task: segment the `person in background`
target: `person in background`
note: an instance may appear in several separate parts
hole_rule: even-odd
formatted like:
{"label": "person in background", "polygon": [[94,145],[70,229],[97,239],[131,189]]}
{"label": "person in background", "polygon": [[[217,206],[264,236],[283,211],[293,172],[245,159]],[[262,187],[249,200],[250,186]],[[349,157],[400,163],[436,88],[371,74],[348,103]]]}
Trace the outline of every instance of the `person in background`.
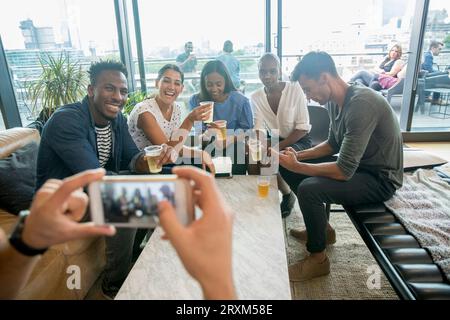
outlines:
{"label": "person in background", "polygon": [[236,89],[239,89],[240,85],[240,63],[238,59],[232,55],[233,49],[233,43],[229,40],[228,40],[224,42],[223,48],[223,52],[224,53],[219,56],[218,56],[217,60],[222,61],[225,65],[226,66],[229,73],[232,81]]}
{"label": "person in background", "polygon": [[372,71],[368,71],[364,70],[360,71],[353,76],[350,80],[350,82],[356,82],[363,85],[368,87],[372,87],[372,85],[376,85],[373,83],[378,80],[378,75],[386,75],[395,77],[402,68],[404,63],[401,59],[402,53],[402,49],[400,45],[396,44],[390,49],[389,53],[382,62],[376,70]]}
{"label": "person in background", "polygon": [[[309,122],[309,114],[307,108],[306,99],[302,90],[298,82],[285,82],[280,80],[281,73],[279,57],[271,53],[266,53],[260,59],[258,65],[259,77],[264,87],[251,95],[251,104],[254,111],[255,127],[256,130],[263,130],[267,129],[279,131],[280,141],[277,149],[282,150],[288,147],[291,147],[298,151],[307,149],[311,147],[311,140],[309,133],[311,126]],[[296,197],[294,193],[279,174],[277,176],[278,187],[283,196],[282,201],[280,205],[282,217],[287,217],[291,212],[296,201]]]}
{"label": "person in background", "polygon": [[370,87],[376,91],[386,90],[391,88],[399,82],[406,77],[407,64],[404,64],[402,68],[397,74],[396,76],[392,76],[385,74],[380,74],[377,80],[373,81]]}
{"label": "person in background", "polygon": [[[435,40],[432,40],[430,43],[429,49],[424,55],[424,61],[421,66],[421,69],[426,72],[425,77],[425,83],[426,87],[423,85],[420,86],[421,91],[419,91],[419,101],[418,105],[423,109],[425,104],[426,94],[424,90],[439,87],[450,88],[450,80],[449,75],[450,69],[443,71],[439,70],[434,67],[434,57],[438,57],[443,47],[443,43]],[[431,100],[431,104],[442,104],[446,102],[440,101],[440,93],[434,92]]]}
{"label": "person in background", "polygon": [[139,149],[143,150],[146,146],[166,144],[174,148],[181,155],[186,158],[200,158],[204,169],[209,168],[211,172],[215,171],[212,160],[207,152],[186,147],[184,143],[195,122],[200,122],[209,118],[209,106],[199,106],[191,111],[183,122],[181,120],[181,107],[176,101],[178,97],[183,91],[184,75],[177,65],[167,64],[159,70],[156,82],[156,87],[158,91],[155,97],[150,99],[145,100],[134,107],[128,119],[128,125],[130,134]]}
{"label": "person in background", "polygon": [[181,54],[176,57],[176,62],[180,69],[185,73],[191,73],[196,71],[197,60],[196,56],[192,53],[193,51],[193,44],[191,41],[187,41],[189,42],[186,42],[184,48],[185,52]]}
{"label": "person in background", "polygon": [[[63,180],[48,180],[38,191],[31,205],[30,212],[19,224],[9,242],[0,228],[0,299],[15,299],[28,280],[35,265],[48,247],[69,241],[94,236],[112,236],[117,231],[112,226],[97,226],[87,223],[77,223],[85,214],[88,203],[88,196],[81,191],[82,187],[103,177],[105,173],[104,169],[97,169],[83,172]],[[221,195],[212,176],[195,168],[185,167],[173,169],[180,178],[192,180],[199,195],[196,203],[203,212],[202,217],[187,227],[178,221],[173,205],[166,201],[160,202],[160,222],[166,237],[174,247],[189,274],[200,283],[205,299],[231,300],[237,298],[232,275],[232,234],[233,214]]]}

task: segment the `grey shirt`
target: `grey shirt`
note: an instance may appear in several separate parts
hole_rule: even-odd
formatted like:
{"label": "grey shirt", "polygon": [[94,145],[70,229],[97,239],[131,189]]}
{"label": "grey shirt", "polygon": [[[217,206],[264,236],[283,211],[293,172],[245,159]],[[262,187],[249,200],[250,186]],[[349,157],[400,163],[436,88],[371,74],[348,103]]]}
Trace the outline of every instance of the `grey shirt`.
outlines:
{"label": "grey shirt", "polygon": [[401,187],[403,179],[403,143],[398,121],[391,107],[383,97],[371,89],[354,84],[350,86],[346,94],[342,112],[339,112],[339,107],[334,103],[329,102],[328,107],[330,114],[330,129],[328,141],[336,153],[339,153],[337,165],[347,177],[351,178],[357,169],[368,171],[389,181],[397,188]]}

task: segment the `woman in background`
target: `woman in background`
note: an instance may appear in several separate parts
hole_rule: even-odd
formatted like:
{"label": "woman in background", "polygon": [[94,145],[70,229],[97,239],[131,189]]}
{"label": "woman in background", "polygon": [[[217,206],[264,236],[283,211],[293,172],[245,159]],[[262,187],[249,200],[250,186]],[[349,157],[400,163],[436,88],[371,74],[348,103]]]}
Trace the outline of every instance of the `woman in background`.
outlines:
{"label": "woman in background", "polygon": [[382,74],[388,76],[396,77],[401,70],[403,66],[403,61],[400,59],[402,55],[402,49],[400,45],[396,44],[390,49],[389,53],[382,62],[376,70],[372,71],[368,71],[364,70],[360,71],[353,76],[350,81],[352,82],[356,82],[368,87],[372,87],[377,80],[378,82],[378,77]]}

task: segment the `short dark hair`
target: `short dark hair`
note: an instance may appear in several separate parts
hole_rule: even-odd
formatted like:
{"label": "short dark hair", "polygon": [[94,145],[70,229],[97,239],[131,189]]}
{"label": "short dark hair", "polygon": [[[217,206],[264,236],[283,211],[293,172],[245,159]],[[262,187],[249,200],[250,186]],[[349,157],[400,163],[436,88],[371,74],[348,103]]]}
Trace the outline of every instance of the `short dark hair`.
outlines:
{"label": "short dark hair", "polygon": [[174,64],[167,64],[163,66],[158,72],[157,80],[159,81],[167,70],[172,70],[179,73],[181,77],[181,82],[184,83],[184,74],[178,66]]}
{"label": "short dark hair", "polygon": [[281,63],[279,57],[273,53],[269,52],[265,52],[260,58],[258,62],[258,69],[259,69],[263,61],[268,60],[272,60],[276,62],[278,66],[278,69],[281,65]]}
{"label": "short dark hair", "polygon": [[318,80],[322,73],[328,73],[334,77],[338,77],[338,75],[334,61],[328,53],[321,51],[312,51],[305,55],[301,60],[295,67],[291,75],[291,81],[298,81],[302,75],[307,77],[311,79]]}
{"label": "short dark hair", "polygon": [[88,71],[90,78],[90,83],[91,85],[95,85],[99,76],[101,72],[106,71],[117,71],[122,73],[127,77],[128,77],[128,73],[126,67],[121,62],[112,60],[100,60],[100,61],[92,63],[89,70]]}
{"label": "short dark hair", "polygon": [[223,51],[229,53],[233,52],[233,44],[230,40],[226,40],[228,41],[225,41],[223,47]]}
{"label": "short dark hair", "polygon": [[437,47],[442,46],[445,45],[441,42],[434,40],[433,39],[430,43],[429,50],[431,50],[433,48],[439,48]]}
{"label": "short dark hair", "polygon": [[200,85],[201,89],[199,97],[201,101],[207,101],[212,99],[209,94],[206,88],[206,76],[214,72],[216,72],[224,78],[225,82],[224,93],[229,93],[232,91],[237,91],[232,81],[228,71],[226,67],[222,61],[217,60],[213,60],[206,63],[202,70],[201,75]]}

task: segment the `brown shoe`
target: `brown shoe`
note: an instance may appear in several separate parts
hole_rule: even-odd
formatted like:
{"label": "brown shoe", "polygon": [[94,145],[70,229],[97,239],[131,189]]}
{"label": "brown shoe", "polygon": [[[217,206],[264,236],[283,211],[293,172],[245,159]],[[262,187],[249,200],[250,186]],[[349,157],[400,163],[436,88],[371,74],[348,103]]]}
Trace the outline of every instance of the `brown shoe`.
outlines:
{"label": "brown shoe", "polygon": [[330,272],[330,262],[327,256],[324,261],[320,263],[315,262],[309,255],[308,257],[292,265],[290,265],[288,269],[289,273],[289,277],[290,281],[299,282],[309,280],[318,277],[328,275]]}
{"label": "brown shoe", "polygon": [[[303,242],[307,242],[307,232],[306,230],[294,229],[290,229],[290,235],[299,240]],[[334,229],[327,228],[326,237],[327,239],[326,244],[329,245],[336,243],[336,233]]]}

